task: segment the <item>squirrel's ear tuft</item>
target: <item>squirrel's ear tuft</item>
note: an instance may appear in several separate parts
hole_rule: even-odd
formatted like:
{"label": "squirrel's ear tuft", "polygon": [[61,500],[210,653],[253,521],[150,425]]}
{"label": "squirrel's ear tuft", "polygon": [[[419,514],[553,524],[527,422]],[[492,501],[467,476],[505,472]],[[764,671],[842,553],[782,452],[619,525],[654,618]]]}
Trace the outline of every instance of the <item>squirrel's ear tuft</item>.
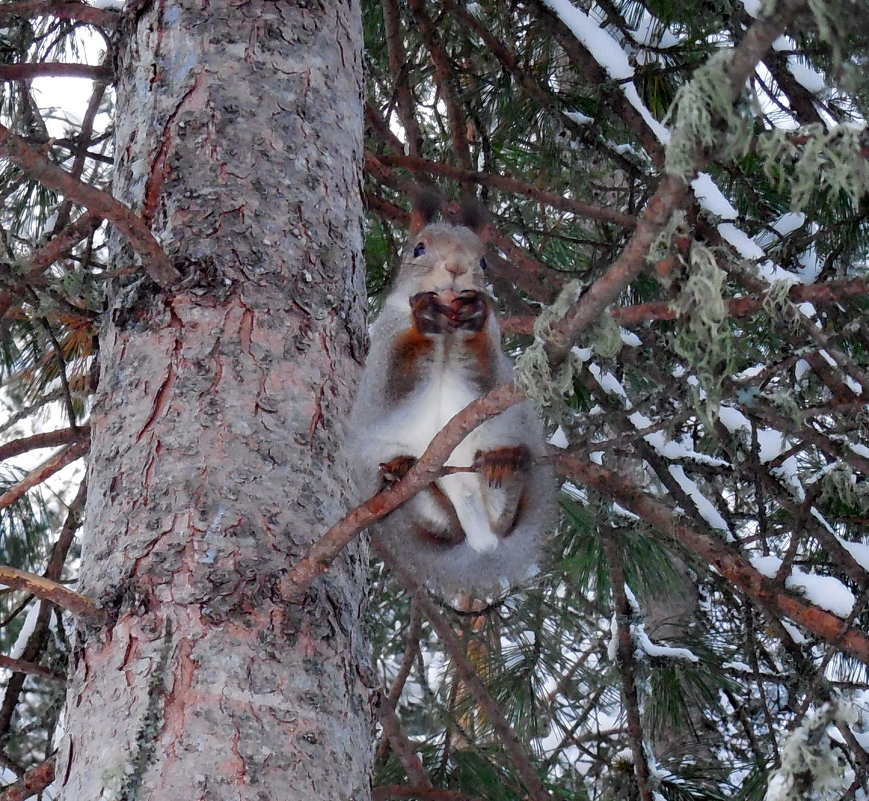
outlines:
{"label": "squirrel's ear tuft", "polygon": [[443,203],[442,198],[438,192],[432,188],[419,186],[413,194],[413,205],[410,216],[409,232],[411,236],[415,235],[434,219],[440,211]]}
{"label": "squirrel's ear tuft", "polygon": [[475,198],[471,197],[467,197],[461,201],[458,217],[459,224],[463,225],[476,233],[479,237],[485,241],[484,234],[488,226],[489,219],[487,211],[481,202]]}

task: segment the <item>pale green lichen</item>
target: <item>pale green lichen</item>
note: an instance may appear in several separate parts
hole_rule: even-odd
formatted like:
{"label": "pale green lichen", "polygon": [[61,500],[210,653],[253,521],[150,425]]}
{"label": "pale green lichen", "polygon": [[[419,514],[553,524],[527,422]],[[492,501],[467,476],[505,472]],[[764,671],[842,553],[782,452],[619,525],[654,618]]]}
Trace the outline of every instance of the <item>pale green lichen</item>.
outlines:
{"label": "pale green lichen", "polygon": [[514,376],[515,383],[539,407],[550,407],[558,405],[565,398],[572,394],[574,373],[570,359],[565,359],[555,372],[551,371],[545,348],[547,342],[551,340],[556,325],[576,303],[582,290],[582,283],[575,280],[566,284],[553,304],[543,310],[538,316],[534,325],[534,342],[517,358]]}
{"label": "pale green lichen", "polygon": [[676,333],[674,343],[677,352],[689,361],[698,372],[713,375],[721,372],[722,361],[730,356],[730,338],[727,323],[728,313],[724,295],[725,272],[718,266],[714,251],[695,241],[691,248],[689,260],[689,271],[679,295],[670,305],[685,322]]}
{"label": "pale green lichen", "polygon": [[763,161],[764,174],[777,189],[790,191],[792,209],[803,210],[820,188],[842,193],[855,207],[869,190],[869,160],[859,156],[867,136],[865,127],[842,125],[828,130],[818,123],[796,131],[777,130],[764,132],[757,140],[756,151]]}
{"label": "pale green lichen", "polygon": [[668,173],[690,180],[696,172],[698,155],[705,150],[715,150],[717,156],[730,156],[743,152],[747,146],[751,132],[748,120],[739,116],[734,109],[731,85],[726,69],[733,55],[733,48],[726,48],[714,54],[706,63],[696,70],[690,82],[680,87],[665,121],[671,123],[671,138],[667,146],[665,167]]}
{"label": "pale green lichen", "polygon": [[796,304],[790,300],[789,293],[796,281],[792,279],[771,280],[763,298],[762,307],[764,311],[770,318],[783,320],[792,330],[798,330],[806,319],[802,314]]}
{"label": "pale green lichen", "polygon": [[765,393],[764,398],[770,403],[790,421],[795,427],[800,428],[805,424],[805,418],[801,401],[796,397],[792,391],[788,389],[781,388],[769,393]]}
{"label": "pale green lichen", "polygon": [[[646,258],[647,262],[653,265],[667,257],[670,250],[673,238],[690,236],[690,228],[687,221],[686,213],[682,210],[676,210],[670,216],[666,224],[652,245]],[[660,279],[666,288],[669,288],[670,276],[665,276]]]}
{"label": "pale green lichen", "polygon": [[824,801],[841,798],[853,780],[853,773],[829,735],[829,728],[837,724],[846,726],[856,721],[857,715],[854,707],[842,701],[835,701],[807,714],[800,725],[787,736],[780,752],[780,767],[770,776],[764,801]]}
{"label": "pale green lichen", "polygon": [[598,318],[587,330],[585,334],[585,340],[595,353],[606,359],[615,357],[621,350],[624,345],[620,327],[613,317],[606,312]]}
{"label": "pale green lichen", "polygon": [[821,503],[833,503],[846,506],[856,510],[858,514],[865,514],[869,509],[869,487],[864,482],[860,482],[851,467],[841,461],[825,472],[820,480],[821,488]]}

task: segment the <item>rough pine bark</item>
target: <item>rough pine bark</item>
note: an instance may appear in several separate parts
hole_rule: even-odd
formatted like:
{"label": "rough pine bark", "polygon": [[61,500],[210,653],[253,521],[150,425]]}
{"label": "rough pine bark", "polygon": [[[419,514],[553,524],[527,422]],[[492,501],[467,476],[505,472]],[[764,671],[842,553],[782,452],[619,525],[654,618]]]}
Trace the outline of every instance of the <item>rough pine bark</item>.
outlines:
{"label": "rough pine bark", "polygon": [[[55,775],[64,801],[91,799],[234,799],[368,799],[371,723],[366,646],[360,631],[365,555],[356,545],[302,598],[291,598],[283,581],[287,568],[346,508],[337,445],[363,334],[360,177],[362,114],[361,22],[356,0],[329,3],[205,0],[162,0],[137,6],[123,30],[120,53],[115,194],[146,220],[186,280],[165,292],[143,277],[116,289],[101,333],[99,390],[92,416],[92,447],[80,590],[106,607],[107,625],[80,628]],[[144,275],[134,255],[117,241],[113,266]]]}

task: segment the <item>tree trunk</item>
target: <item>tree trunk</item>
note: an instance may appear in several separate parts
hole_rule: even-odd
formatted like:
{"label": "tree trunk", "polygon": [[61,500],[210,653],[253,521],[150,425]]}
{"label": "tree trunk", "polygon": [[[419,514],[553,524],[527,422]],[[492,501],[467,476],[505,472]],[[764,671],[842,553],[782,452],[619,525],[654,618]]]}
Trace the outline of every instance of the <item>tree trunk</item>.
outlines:
{"label": "tree trunk", "polygon": [[[294,558],[346,510],[337,446],[364,328],[359,184],[361,155],[361,20],[355,0],[327,4],[166,0],[136,10],[120,49],[115,194],[145,218],[186,281],[165,293],[143,279],[115,291],[101,336],[100,388],[92,417],[92,451],[80,590],[106,607],[110,621],[102,628],[80,629],[56,774],[65,801],[89,799],[368,799],[371,727],[366,643],[360,633],[366,554],[356,545],[301,599],[290,598],[281,580]],[[115,244],[114,267],[127,271],[137,264],[128,247]]]}

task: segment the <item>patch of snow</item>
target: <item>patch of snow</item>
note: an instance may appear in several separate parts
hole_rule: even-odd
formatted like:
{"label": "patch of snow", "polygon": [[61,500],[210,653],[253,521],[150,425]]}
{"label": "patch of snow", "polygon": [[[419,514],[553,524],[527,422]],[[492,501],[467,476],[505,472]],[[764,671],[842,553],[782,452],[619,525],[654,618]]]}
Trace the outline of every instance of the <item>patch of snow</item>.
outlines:
{"label": "patch of snow", "polygon": [[757,431],[757,437],[759,449],[759,459],[761,463],[766,463],[772,460],[781,454],[786,449],[786,439],[784,434],[778,431],[771,429],[761,429]]}
{"label": "patch of snow", "polygon": [[795,644],[799,645],[807,643],[808,640],[797,627],[785,620],[781,621],[783,627],[788,633]]}
{"label": "patch of snow", "polygon": [[740,411],[734,407],[722,404],[719,408],[719,420],[730,433],[734,433],[741,430],[747,431],[751,431],[751,424],[748,418]]}
{"label": "patch of snow", "polygon": [[[785,587],[799,591],[808,601],[842,618],[847,618],[853,609],[855,598],[852,592],[840,581],[833,577],[807,573],[799,568],[793,568],[790,574],[785,581]],[[782,560],[775,556],[753,557],[750,562],[760,573],[768,578],[774,578],[782,564]]]}
{"label": "patch of snow", "polygon": [[710,174],[703,172],[699,172],[696,178],[690,183],[695,196],[703,209],[723,219],[731,220],[737,218],[737,210],[723,194],[714,182]]}
{"label": "patch of snow", "polygon": [[722,668],[744,673],[752,673],[753,669],[746,663],[739,661],[730,661],[722,664]]}
{"label": "patch of snow", "polygon": [[800,276],[783,268],[771,260],[765,260],[757,265],[759,276],[769,283],[777,281],[788,281],[792,283],[800,283]]}
{"label": "patch of snow", "polygon": [[612,506],[612,510],[615,515],[621,517],[634,521],[639,521],[641,518],[637,515],[621,506],[617,502],[613,502]]}
{"label": "patch of snow", "polygon": [[26,618],[15,642],[10,651],[9,656],[14,659],[20,659],[35,628],[41,605],[41,602],[36,602],[31,605]]}
{"label": "patch of snow", "polygon": [[864,570],[869,571],[869,544],[848,541],[840,538],[839,541],[844,548],[849,552],[854,559]]}
{"label": "patch of snow", "polygon": [[630,347],[638,347],[642,345],[642,340],[634,333],[620,326],[620,335],[623,343]]}
{"label": "patch of snow", "polygon": [[642,9],[641,16],[636,28],[630,31],[630,35],[638,44],[660,48],[669,48],[680,44],[680,40],[666,29],[655,31],[661,27],[661,22],[646,10]]}
{"label": "patch of snow", "polygon": [[563,428],[560,425],[553,434],[549,438],[547,442],[557,448],[564,449],[568,447],[569,443]]}
{"label": "patch of snow", "polygon": [[742,0],[743,5],[745,10],[748,15],[754,18],[758,18],[760,17],[763,5],[763,0]]}
{"label": "patch of snow", "polygon": [[689,648],[665,646],[653,643],[644,630],[637,631],[634,638],[639,649],[652,657],[665,658],[682,659],[691,662],[699,662],[699,659]]}
{"label": "patch of snow", "polygon": [[627,393],[619,380],[610,372],[601,370],[596,364],[589,364],[589,370],[598,383],[605,392],[627,398]]}
{"label": "patch of snow", "polygon": [[782,560],[777,557],[770,555],[750,558],[750,562],[757,571],[767,578],[774,578],[782,564]]}
{"label": "patch of snow", "polygon": [[762,259],[765,255],[763,249],[743,231],[731,223],[726,222],[718,224],[717,228],[722,237],[744,258],[753,260]]}
{"label": "patch of snow", "polygon": [[787,68],[797,82],[801,84],[808,91],[813,94],[821,94],[826,88],[826,83],[822,74],[812,67],[800,60],[797,56],[792,55],[787,58]]}
{"label": "patch of snow", "polygon": [[794,374],[797,381],[800,381],[806,373],[810,372],[811,368],[808,362],[803,359],[799,359],[794,366]]}
{"label": "patch of snow", "polygon": [[586,125],[594,122],[594,118],[588,116],[577,111],[566,111],[562,112],[577,125]]}
{"label": "patch of snow", "polygon": [[869,458],[869,447],[866,446],[860,443],[848,443],[850,449],[855,453],[865,458]]}
{"label": "patch of snow", "polygon": [[669,472],[682,488],[693,500],[698,512],[709,525],[724,532],[730,533],[728,525],[713,504],[701,492],[696,483],[686,475],[684,469],[679,465],[669,465]]}

